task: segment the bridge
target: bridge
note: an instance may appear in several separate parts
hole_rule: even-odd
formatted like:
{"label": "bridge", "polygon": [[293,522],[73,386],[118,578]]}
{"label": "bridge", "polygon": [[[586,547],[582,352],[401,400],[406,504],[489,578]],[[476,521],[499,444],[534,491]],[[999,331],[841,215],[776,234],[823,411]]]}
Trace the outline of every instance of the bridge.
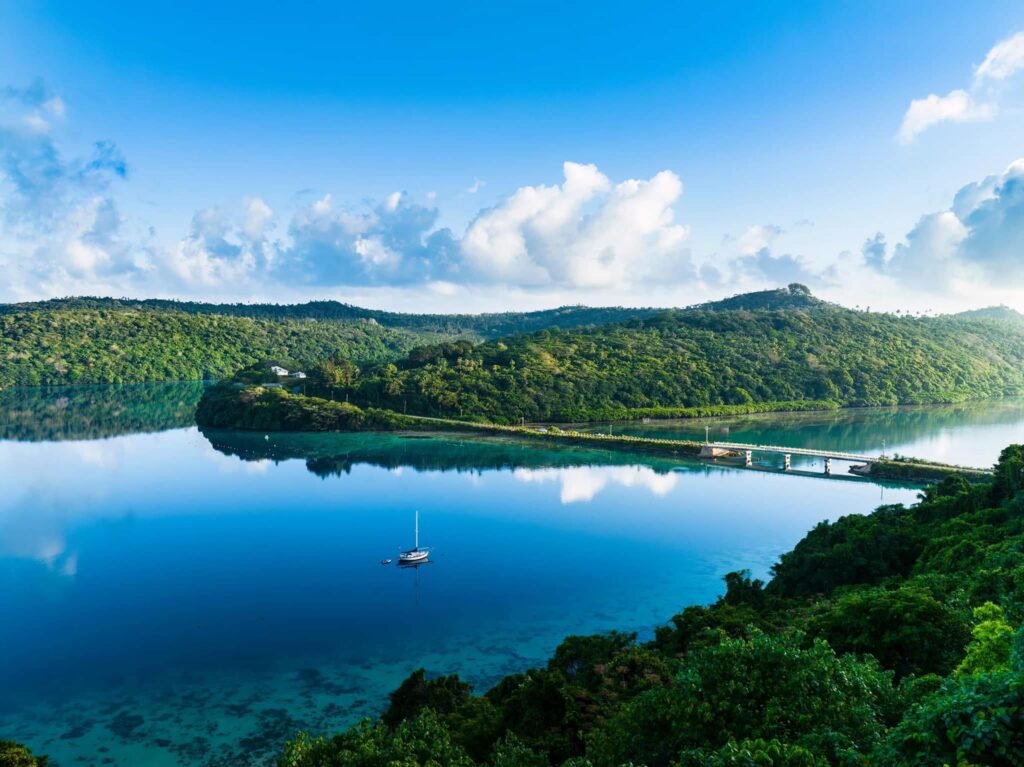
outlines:
{"label": "bridge", "polygon": [[824,458],[824,474],[832,474],[832,460],[848,461],[861,464],[871,464],[883,459],[879,456],[862,455],[835,450],[834,451],[805,448],[726,442],[709,442],[702,445],[700,456],[713,458],[738,453],[743,453],[746,466],[753,466],[753,452],[769,453],[783,456],[783,468],[787,471],[791,469],[791,456],[796,455]]}

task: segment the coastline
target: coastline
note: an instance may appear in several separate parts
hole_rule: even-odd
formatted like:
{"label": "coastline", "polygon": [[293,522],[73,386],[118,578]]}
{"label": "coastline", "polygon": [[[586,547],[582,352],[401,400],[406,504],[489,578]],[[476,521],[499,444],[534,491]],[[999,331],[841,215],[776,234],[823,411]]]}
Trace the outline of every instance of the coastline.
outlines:
{"label": "coastline", "polygon": [[[564,445],[608,448],[700,459],[704,443],[697,440],[656,438],[579,431],[554,424],[501,424],[479,419],[457,419],[403,414],[388,410],[359,407],[350,403],[291,393],[280,387],[248,386],[226,383],[209,388],[204,392],[196,412],[196,423],[202,428],[248,431],[319,432],[344,432],[412,430],[429,433],[459,431],[492,433],[523,439],[554,442]],[[983,481],[992,474],[986,469],[950,465],[910,458],[897,457],[891,460],[873,462],[866,470],[851,473],[873,479],[897,480],[917,484],[930,484],[951,475],[960,475],[972,482]],[[657,418],[694,418],[771,413],[832,411],[841,409],[835,402],[815,409],[810,401],[668,409],[676,415]]]}

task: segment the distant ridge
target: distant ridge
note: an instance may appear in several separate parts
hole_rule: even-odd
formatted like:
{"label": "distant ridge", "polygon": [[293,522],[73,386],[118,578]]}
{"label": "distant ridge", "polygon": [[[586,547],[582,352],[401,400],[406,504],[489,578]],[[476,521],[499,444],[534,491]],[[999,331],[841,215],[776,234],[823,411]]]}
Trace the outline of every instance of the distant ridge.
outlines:
{"label": "distant ridge", "polygon": [[416,404],[419,413],[449,416],[467,413],[507,418],[588,418],[637,409],[819,400],[855,405],[947,401],[1017,392],[1024,387],[1024,317],[1003,307],[938,317],[914,317],[854,310],[814,297],[808,288],[795,282],[784,288],[749,293],[680,309],[569,306],[542,311],[483,314],[409,314],[361,308],[333,300],[284,305],[76,297],[21,304],[0,304],[0,386],[220,379],[260,360],[272,360],[291,370],[309,369],[326,359],[343,358],[358,367],[366,401],[393,409]]}
{"label": "distant ridge", "polygon": [[727,311],[732,310],[762,311],[769,310],[809,310],[825,308],[839,308],[838,306],[814,297],[807,287],[798,283],[793,283],[784,288],[772,289],[736,295],[725,299],[699,304],[692,308]]}
{"label": "distant ridge", "polygon": [[451,335],[464,334],[490,338],[557,327],[566,329],[600,325],[649,317],[665,310],[656,308],[565,306],[552,309],[527,312],[469,313],[443,314],[405,313],[363,308],[334,300],[313,301],[297,304],[247,303],[210,303],[161,299],[141,299],[90,297],[67,297],[34,302],[0,304],[0,316],[23,312],[90,311],[127,311],[178,312],[194,315],[221,315],[266,320],[281,320],[372,321],[385,327]]}
{"label": "distant ridge", "polygon": [[955,317],[968,320],[994,320],[1019,324],[1024,324],[1024,314],[1004,305],[1000,305],[961,312],[954,315]]}

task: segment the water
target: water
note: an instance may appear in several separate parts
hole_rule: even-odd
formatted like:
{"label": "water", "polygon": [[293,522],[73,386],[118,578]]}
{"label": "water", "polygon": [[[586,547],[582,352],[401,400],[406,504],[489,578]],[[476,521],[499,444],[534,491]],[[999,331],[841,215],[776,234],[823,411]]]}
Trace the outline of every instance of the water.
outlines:
{"label": "water", "polygon": [[[772,562],[818,521],[915,499],[916,490],[856,481],[788,476],[608,451],[564,448],[469,436],[201,434],[187,416],[200,388],[185,385],[0,392],[0,733],[51,755],[55,764],[176,765],[271,764],[283,740],[301,729],[326,733],[383,710],[387,693],[418,666],[435,673],[456,671],[483,690],[505,674],[543,663],[564,635],[620,628],[649,634],[687,604],[710,602],[721,592],[721,576],[740,567],[767,578]],[[831,445],[873,453],[885,444],[908,454],[990,465],[1007,442],[1024,440],[1024,402],[1001,402],[958,407],[709,421],[713,436],[728,426],[731,439]],[[413,509],[420,509],[422,544],[435,546],[432,564],[408,571],[379,563],[413,541]],[[704,422],[615,425],[636,432],[703,436]]]}

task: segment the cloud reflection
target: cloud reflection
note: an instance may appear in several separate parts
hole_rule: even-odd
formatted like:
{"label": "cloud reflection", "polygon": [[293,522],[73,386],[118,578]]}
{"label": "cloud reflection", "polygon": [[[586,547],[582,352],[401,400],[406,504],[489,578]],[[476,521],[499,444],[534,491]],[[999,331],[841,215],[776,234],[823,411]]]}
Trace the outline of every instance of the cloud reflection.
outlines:
{"label": "cloud reflection", "polygon": [[560,499],[563,504],[582,502],[589,502],[611,484],[627,488],[642,487],[658,497],[666,495],[673,490],[678,481],[678,475],[671,473],[658,473],[647,467],[641,466],[628,466],[624,467],[584,467],[533,469],[516,469],[512,475],[519,481],[527,483],[537,483],[558,482],[561,486]]}

